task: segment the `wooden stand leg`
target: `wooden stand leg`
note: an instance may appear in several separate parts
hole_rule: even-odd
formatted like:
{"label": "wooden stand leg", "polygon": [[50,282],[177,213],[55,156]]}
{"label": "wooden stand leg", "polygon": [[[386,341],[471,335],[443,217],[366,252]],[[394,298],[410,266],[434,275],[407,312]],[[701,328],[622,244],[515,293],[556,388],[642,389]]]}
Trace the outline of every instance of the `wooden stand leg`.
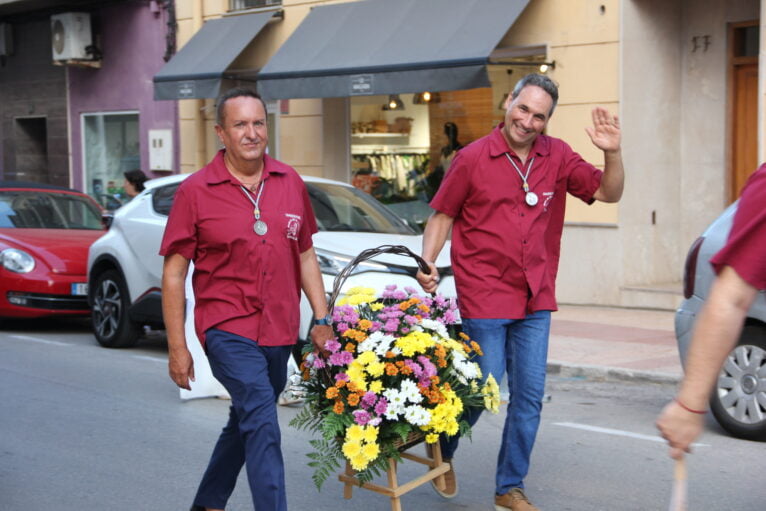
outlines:
{"label": "wooden stand leg", "polygon": [[[348,499],[352,498],[353,483],[348,480],[346,480],[344,484],[344,499]],[[354,477],[354,472],[349,462],[346,462],[345,474],[350,478]]]}
{"label": "wooden stand leg", "polygon": [[[437,441],[432,447],[432,464],[430,465],[432,469],[442,465],[443,462],[441,449],[440,446],[440,442]],[[436,487],[441,491],[444,491],[446,488],[446,482],[443,474],[440,474],[434,479]]]}
{"label": "wooden stand leg", "polygon": [[391,497],[391,511],[402,511],[401,503],[399,495],[396,491],[398,487],[397,475],[396,473],[397,469],[397,465],[395,459],[389,459],[388,464],[389,466],[387,472],[389,489],[390,489],[394,492],[394,496]]}

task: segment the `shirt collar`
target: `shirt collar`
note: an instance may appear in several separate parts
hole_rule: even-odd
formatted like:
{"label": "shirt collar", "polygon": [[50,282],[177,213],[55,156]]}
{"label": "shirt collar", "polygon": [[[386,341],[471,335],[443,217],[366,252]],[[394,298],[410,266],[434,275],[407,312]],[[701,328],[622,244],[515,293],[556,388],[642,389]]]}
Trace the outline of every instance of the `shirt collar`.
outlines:
{"label": "shirt collar", "polygon": [[[501,122],[490,134],[490,157],[496,157],[501,156],[506,153],[516,154],[509,146],[502,132],[505,123]],[[548,136],[541,134],[536,138],[530,151],[530,155],[539,156],[547,156],[550,152],[550,141]]]}
{"label": "shirt collar", "polygon": [[[235,184],[239,184],[237,180],[230,174],[226,167],[224,159],[225,149],[220,149],[208,166],[210,170],[206,179],[207,184],[213,185],[228,182]],[[273,174],[284,174],[285,170],[280,163],[266,154],[263,155],[264,163],[264,179]]]}

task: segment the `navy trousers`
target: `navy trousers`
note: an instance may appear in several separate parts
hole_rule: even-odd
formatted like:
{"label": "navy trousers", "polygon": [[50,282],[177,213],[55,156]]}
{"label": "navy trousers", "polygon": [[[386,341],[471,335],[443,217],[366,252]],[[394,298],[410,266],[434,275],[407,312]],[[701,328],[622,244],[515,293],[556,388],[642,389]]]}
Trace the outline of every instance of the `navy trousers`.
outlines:
{"label": "navy trousers", "polygon": [[286,382],[287,364],[291,346],[264,347],[249,339],[216,329],[206,331],[206,349],[213,375],[221,382],[231,396],[230,418],[222,432],[216,445],[194,501],[195,506],[223,509],[232,493],[243,464],[246,468],[255,511],[287,511],[285,486],[284,465],[281,449],[281,438],[276,409],[276,401]]}

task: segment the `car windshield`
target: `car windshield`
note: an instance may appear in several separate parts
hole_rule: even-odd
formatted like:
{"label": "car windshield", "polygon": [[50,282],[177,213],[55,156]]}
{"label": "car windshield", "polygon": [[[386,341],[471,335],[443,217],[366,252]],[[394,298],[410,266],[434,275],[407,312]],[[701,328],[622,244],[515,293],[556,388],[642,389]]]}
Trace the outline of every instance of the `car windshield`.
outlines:
{"label": "car windshield", "polygon": [[371,196],[356,188],[320,182],[307,182],[306,184],[319,229],[324,231],[369,232],[392,234],[404,234],[411,235],[416,233],[410,226]]}
{"label": "car windshield", "polygon": [[87,198],[72,194],[41,191],[0,190],[0,228],[64,229],[75,229],[98,230],[103,229],[101,222],[101,213],[94,203]]}

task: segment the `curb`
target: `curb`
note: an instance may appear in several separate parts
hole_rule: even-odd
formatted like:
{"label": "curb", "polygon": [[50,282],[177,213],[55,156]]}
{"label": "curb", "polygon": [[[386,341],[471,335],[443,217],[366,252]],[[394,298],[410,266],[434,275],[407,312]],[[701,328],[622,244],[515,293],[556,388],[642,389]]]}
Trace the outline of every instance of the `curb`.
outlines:
{"label": "curb", "polygon": [[622,368],[591,365],[576,365],[558,361],[548,361],[547,366],[547,374],[552,375],[575,378],[584,378],[601,381],[637,382],[646,383],[669,384],[678,384],[683,376],[671,374],[646,371],[639,371]]}

